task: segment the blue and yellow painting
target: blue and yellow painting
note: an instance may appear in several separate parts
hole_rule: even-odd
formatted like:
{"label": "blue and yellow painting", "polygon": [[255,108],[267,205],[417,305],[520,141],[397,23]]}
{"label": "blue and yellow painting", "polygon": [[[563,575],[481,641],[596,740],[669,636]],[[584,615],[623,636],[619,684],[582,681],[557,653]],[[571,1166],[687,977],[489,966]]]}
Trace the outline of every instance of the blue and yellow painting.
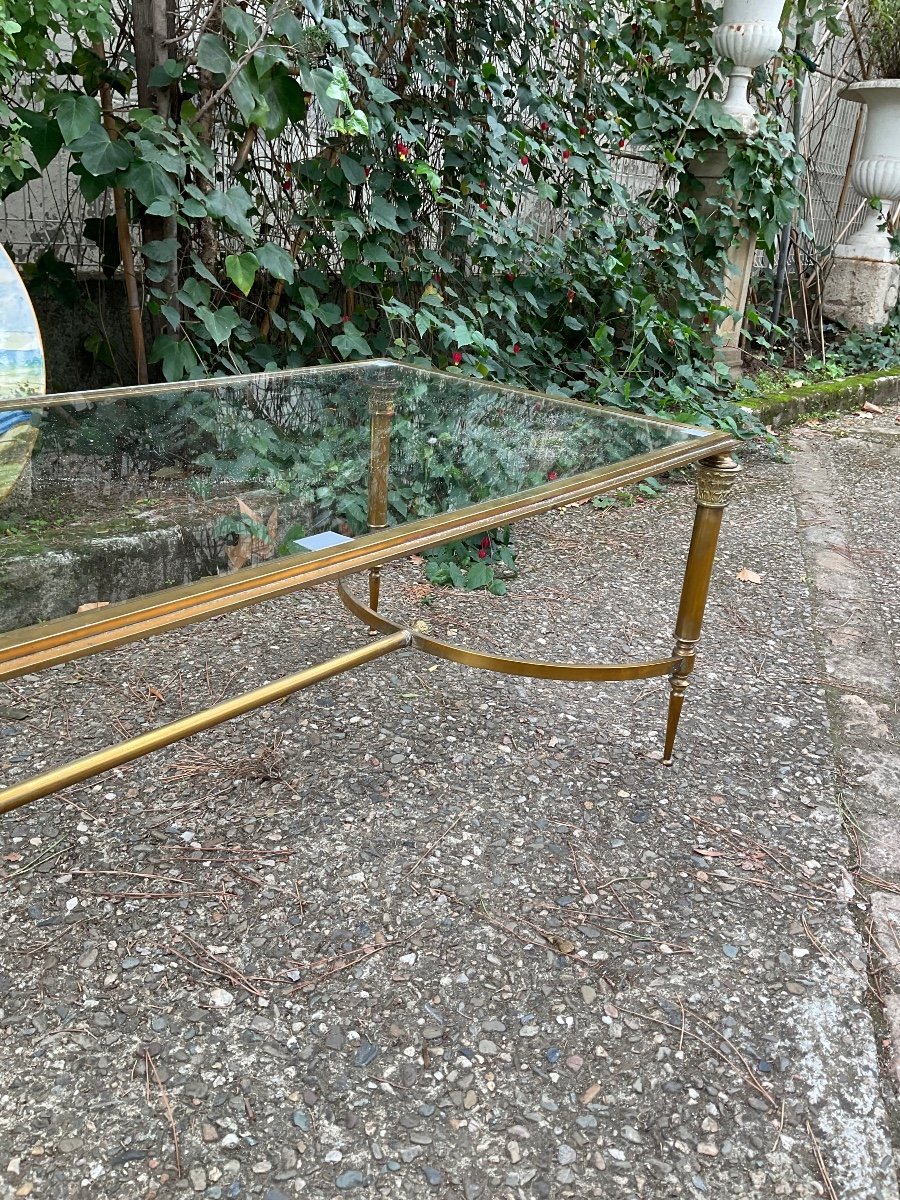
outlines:
{"label": "blue and yellow painting", "polygon": [[37,438],[37,430],[32,423],[30,412],[13,407],[9,402],[45,393],[45,369],[43,349],[37,320],[22,279],[4,249],[0,246],[0,502],[9,496],[28,464]]}
{"label": "blue and yellow painting", "polygon": [[41,394],[45,391],[45,370],[43,349],[36,317],[22,279],[4,249],[0,246],[0,401]]}

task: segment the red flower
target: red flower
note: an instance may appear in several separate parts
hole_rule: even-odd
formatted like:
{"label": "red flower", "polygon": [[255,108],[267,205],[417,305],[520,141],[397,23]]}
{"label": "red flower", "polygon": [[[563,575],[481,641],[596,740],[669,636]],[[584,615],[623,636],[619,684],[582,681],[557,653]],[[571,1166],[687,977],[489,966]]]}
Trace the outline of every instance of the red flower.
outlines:
{"label": "red flower", "polygon": [[490,537],[486,534],[481,541],[481,548],[485,550],[490,547]]}
{"label": "red flower", "polygon": [[452,361],[454,365],[459,365],[462,361],[462,354],[459,350],[455,350],[451,355]]}
{"label": "red flower", "polygon": [[790,90],[793,86],[794,82],[792,78],[787,79],[786,87]]}
{"label": "red flower", "polygon": [[566,299],[570,304],[574,301],[575,293],[573,289],[569,289],[566,294]]}
{"label": "red flower", "polygon": [[529,157],[526,155],[522,155],[520,158],[521,165],[527,165],[529,161]]}
{"label": "red flower", "polygon": [[512,272],[507,272],[506,277],[507,281],[512,282],[515,280],[515,274]]}
{"label": "red flower", "polygon": [[580,127],[579,130],[579,134],[582,138],[583,137],[585,136],[587,131],[585,127]]}
{"label": "red flower", "polygon": [[409,157],[410,151],[409,147],[402,141],[398,141],[397,144],[396,149],[398,156],[402,161],[406,161]]}
{"label": "red flower", "polygon": [[349,322],[350,318],[349,315],[344,314],[341,318],[341,323],[345,323]]}
{"label": "red flower", "polygon": [[558,473],[554,470],[552,470],[547,473],[547,481],[555,481],[558,477]]}
{"label": "red flower", "polygon": [[488,209],[488,205],[486,201],[481,201],[479,205],[479,206],[482,210],[486,210]]}
{"label": "red flower", "polygon": [[549,123],[545,121],[540,122],[540,130],[543,132],[547,132],[549,129]]}
{"label": "red flower", "polygon": [[626,143],[624,138],[619,140],[619,149],[624,148]]}
{"label": "red flower", "polygon": [[519,343],[515,343],[513,347],[513,354],[518,354],[520,350],[520,345]]}
{"label": "red flower", "polygon": [[372,167],[366,167],[365,166],[364,171],[365,178],[368,178],[371,174]]}
{"label": "red flower", "polygon": [[478,557],[483,560],[487,555],[487,551],[483,548],[478,551]]}
{"label": "red flower", "polygon": [[564,163],[567,162],[570,157],[571,153],[570,149],[565,149],[562,153],[562,158]]}
{"label": "red flower", "polygon": [[293,188],[293,182],[289,179],[282,182],[282,190],[287,193],[291,192]]}

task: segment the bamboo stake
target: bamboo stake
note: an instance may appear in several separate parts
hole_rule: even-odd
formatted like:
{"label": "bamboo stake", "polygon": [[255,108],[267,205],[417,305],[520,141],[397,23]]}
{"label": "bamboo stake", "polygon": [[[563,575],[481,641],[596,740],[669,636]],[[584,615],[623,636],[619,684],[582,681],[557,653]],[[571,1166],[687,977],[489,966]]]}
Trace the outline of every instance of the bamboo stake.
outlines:
{"label": "bamboo stake", "polygon": [[[126,207],[124,188],[113,187],[114,206],[119,247],[122,264],[136,366],[137,382],[142,385],[148,382],[147,362],[143,326],[141,302],[135,273],[133,245]],[[100,96],[103,125],[111,141],[118,140],[118,133],[112,111],[111,86],[105,81],[100,83]],[[93,50],[102,61],[107,62],[103,42],[95,42]]]}

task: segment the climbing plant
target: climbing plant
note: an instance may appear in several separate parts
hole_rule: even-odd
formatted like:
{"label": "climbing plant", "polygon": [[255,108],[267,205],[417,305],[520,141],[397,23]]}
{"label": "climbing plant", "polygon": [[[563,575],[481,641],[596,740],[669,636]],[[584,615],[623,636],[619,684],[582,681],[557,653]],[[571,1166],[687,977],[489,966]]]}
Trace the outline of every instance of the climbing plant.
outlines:
{"label": "climbing plant", "polygon": [[[94,3],[31,5],[45,39],[21,18],[0,24],[2,184],[7,194],[65,152],[84,197],[102,208],[86,229],[109,272],[132,266],[151,320],[148,366],[167,380],[382,355],[737,427],[737,411],[723,399],[708,335],[724,314],[717,307],[726,248],[747,225],[769,249],[797,203],[800,159],[771,98],[784,79],[762,79],[760,132],[746,141],[716,105],[715,8],[699,0],[635,1],[629,9],[564,0],[523,5],[516,0],[405,0],[166,6],[166,0],[137,0],[135,23]],[[703,206],[690,169],[694,159],[724,149],[728,164],[718,198]],[[635,159],[644,172],[639,186],[626,187],[620,168]],[[6,50],[27,36],[31,51],[12,62]],[[53,35],[65,25],[71,50]]]}

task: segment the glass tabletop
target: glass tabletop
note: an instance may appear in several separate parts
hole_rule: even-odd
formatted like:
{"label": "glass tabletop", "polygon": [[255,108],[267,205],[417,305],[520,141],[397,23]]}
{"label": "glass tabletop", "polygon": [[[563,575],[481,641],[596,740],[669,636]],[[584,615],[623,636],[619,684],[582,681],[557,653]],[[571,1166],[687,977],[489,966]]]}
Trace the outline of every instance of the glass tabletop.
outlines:
{"label": "glass tabletop", "polygon": [[100,605],[309,551],[318,545],[540,489],[645,455],[651,475],[655,453],[711,439],[711,431],[381,360],[353,364],[0,402],[0,633]]}

